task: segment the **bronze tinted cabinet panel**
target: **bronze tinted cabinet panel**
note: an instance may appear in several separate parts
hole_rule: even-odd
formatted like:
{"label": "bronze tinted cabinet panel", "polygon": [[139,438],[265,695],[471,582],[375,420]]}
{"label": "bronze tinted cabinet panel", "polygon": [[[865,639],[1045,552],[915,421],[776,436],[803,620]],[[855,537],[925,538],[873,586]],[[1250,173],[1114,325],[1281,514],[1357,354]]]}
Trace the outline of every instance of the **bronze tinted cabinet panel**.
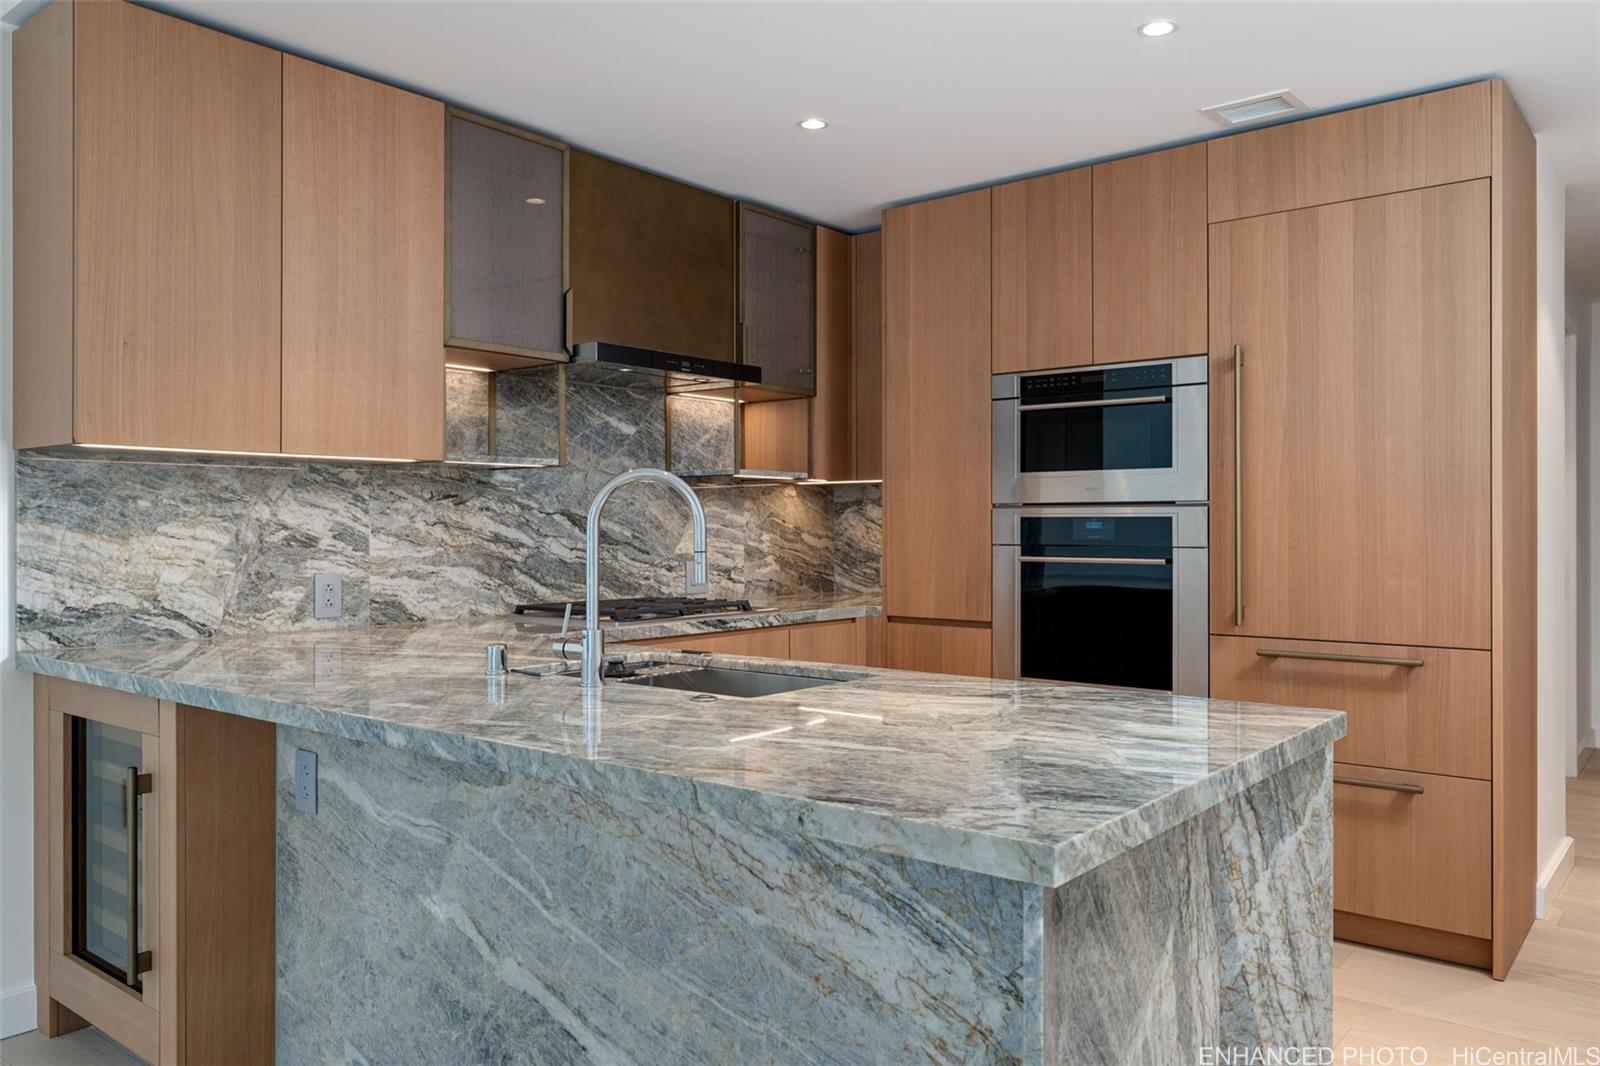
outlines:
{"label": "bronze tinted cabinet panel", "polygon": [[742,323],[742,361],[762,367],[762,385],[808,392],[815,389],[813,326],[815,283],[815,244],[814,227],[741,204],[740,213],[740,267]]}
{"label": "bronze tinted cabinet panel", "polygon": [[449,115],[448,276],[447,330],[451,347],[477,347],[533,355],[560,355],[564,348],[564,309],[563,230],[565,153],[561,147],[458,114]]}
{"label": "bronze tinted cabinet panel", "polygon": [[736,359],[737,218],[735,201],[586,153],[571,151],[569,162],[569,280],[571,291],[570,343],[598,340],[725,360]]}

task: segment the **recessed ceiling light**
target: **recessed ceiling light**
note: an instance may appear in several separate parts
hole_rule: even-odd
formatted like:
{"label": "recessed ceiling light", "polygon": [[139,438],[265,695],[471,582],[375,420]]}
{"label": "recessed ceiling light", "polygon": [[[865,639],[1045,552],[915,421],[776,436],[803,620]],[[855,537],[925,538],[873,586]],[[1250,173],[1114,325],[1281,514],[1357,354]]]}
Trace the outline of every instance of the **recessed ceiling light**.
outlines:
{"label": "recessed ceiling light", "polygon": [[1177,24],[1169,19],[1158,19],[1141,24],[1138,28],[1138,33],[1142,36],[1150,38],[1164,37],[1173,33],[1177,28]]}
{"label": "recessed ceiling light", "polygon": [[808,131],[816,131],[821,130],[827,127],[828,123],[824,120],[818,117],[810,117],[803,120],[798,123],[799,127]]}
{"label": "recessed ceiling light", "polygon": [[525,199],[525,203],[532,205],[542,205],[546,203],[545,198],[539,197],[529,197]]}

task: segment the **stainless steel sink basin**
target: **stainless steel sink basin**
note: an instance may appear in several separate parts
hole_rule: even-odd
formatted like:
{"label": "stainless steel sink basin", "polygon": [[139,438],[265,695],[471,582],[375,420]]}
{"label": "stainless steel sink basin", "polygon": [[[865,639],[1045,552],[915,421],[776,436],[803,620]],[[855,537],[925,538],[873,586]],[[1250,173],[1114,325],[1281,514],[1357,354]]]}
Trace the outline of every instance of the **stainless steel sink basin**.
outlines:
{"label": "stainless steel sink basin", "polygon": [[750,669],[731,669],[711,667],[692,667],[684,669],[643,674],[615,679],[616,683],[645,685],[653,687],[740,698],[755,698],[808,688],[838,683],[843,679],[774,673]]}

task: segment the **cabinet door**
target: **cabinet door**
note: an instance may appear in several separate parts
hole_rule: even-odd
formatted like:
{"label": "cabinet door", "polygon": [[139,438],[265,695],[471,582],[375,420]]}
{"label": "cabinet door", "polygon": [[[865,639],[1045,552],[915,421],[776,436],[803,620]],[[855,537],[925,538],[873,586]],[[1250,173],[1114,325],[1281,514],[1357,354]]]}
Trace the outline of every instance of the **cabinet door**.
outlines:
{"label": "cabinet door", "polygon": [[993,191],[993,372],[1006,373],[1088,364],[1093,361],[1092,306],[1092,224],[1093,178],[1089,167],[996,186]]}
{"label": "cabinet door", "polygon": [[847,665],[863,665],[865,652],[862,626],[855,618],[797,626],[790,630],[790,656],[793,660]]}
{"label": "cabinet door", "polygon": [[281,56],[277,52],[128,3],[75,4],[76,255],[74,439],[82,443],[274,452],[279,449],[280,377],[280,260]]}
{"label": "cabinet door", "polygon": [[565,149],[519,130],[454,112],[448,117],[447,345],[516,355],[562,357],[565,343],[564,218]]}
{"label": "cabinet door", "polygon": [[851,321],[850,368],[852,478],[866,480],[881,479],[883,475],[883,285],[882,230],[851,237]]}
{"label": "cabinet door", "polygon": [[992,669],[991,630],[985,626],[951,625],[905,622],[890,620],[887,624],[887,664],[889,668],[980,677],[989,677]]}
{"label": "cabinet door", "polygon": [[790,658],[790,627],[748,629],[730,632],[691,636],[658,638],[635,642],[640,645],[717,654],[784,659]]}
{"label": "cabinet door", "polygon": [[284,215],[283,450],[289,453],[434,460],[443,458],[443,291],[444,115],[439,102],[291,56],[284,56]]}
{"label": "cabinet door", "polygon": [[[853,477],[852,446],[851,315],[851,237],[838,231],[816,227],[815,370],[816,397],[811,401],[812,436],[810,469],[813,476],[828,480],[846,480]],[[746,411],[762,405],[745,405]]]}
{"label": "cabinet door", "polygon": [[[1211,597],[1213,633],[1486,649],[1489,641],[1490,423],[1488,181],[1481,180],[1217,224],[1211,232]],[[1234,397],[1241,396],[1237,436]],[[1243,561],[1235,587],[1235,554]]]}
{"label": "cabinet door", "polygon": [[815,274],[815,227],[740,204],[740,255],[741,361],[761,367],[762,385],[805,393],[814,391],[813,345]]}
{"label": "cabinet door", "polygon": [[983,190],[891,209],[885,213],[884,572],[886,614],[918,618],[987,621],[990,616],[990,190]]}
{"label": "cabinet door", "polygon": [[740,404],[741,431],[739,469],[743,471],[814,476],[811,453],[812,429],[812,399],[800,398],[789,400]]}
{"label": "cabinet door", "polygon": [[569,152],[569,283],[572,291],[568,342],[603,341],[729,361],[736,359],[737,283],[737,215],[735,201],[578,150]]}
{"label": "cabinet door", "polygon": [[1093,307],[1094,363],[1143,360],[1204,353],[1207,339],[1206,144],[1196,144],[1098,165],[1093,168]]}

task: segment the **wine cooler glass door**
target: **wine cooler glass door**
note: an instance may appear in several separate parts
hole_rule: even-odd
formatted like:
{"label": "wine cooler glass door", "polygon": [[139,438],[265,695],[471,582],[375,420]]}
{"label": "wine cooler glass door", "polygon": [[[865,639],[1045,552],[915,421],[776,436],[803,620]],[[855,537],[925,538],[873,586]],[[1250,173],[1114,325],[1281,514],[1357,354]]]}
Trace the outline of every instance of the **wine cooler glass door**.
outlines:
{"label": "wine cooler glass door", "polygon": [[142,735],[134,731],[79,717],[72,722],[73,838],[72,887],[73,953],[136,990],[142,989],[139,976],[147,967],[148,952],[141,952],[144,914],[141,809],[149,778],[142,765]]}

